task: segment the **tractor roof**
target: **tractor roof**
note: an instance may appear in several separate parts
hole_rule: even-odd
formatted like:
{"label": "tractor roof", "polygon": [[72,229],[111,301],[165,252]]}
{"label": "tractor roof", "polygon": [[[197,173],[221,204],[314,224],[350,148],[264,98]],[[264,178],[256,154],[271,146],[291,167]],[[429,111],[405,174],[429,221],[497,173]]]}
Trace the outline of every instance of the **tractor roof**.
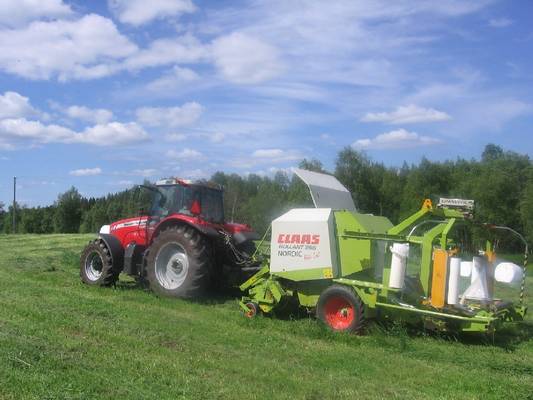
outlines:
{"label": "tractor roof", "polygon": [[180,185],[183,186],[199,186],[206,187],[212,189],[218,190],[222,190],[221,186],[213,182],[205,181],[202,180],[198,181],[193,181],[188,179],[174,178],[167,178],[156,181],[156,186]]}

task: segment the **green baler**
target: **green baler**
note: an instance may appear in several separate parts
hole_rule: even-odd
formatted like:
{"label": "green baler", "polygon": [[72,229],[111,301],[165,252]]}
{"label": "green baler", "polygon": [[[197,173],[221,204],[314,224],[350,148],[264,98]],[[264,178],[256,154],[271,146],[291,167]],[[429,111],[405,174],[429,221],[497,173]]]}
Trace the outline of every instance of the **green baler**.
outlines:
{"label": "green baler", "polygon": [[[356,332],[362,330],[367,320],[376,317],[422,323],[427,327],[439,330],[484,332],[492,332],[505,322],[522,320],[527,310],[524,304],[525,268],[527,261],[527,244],[524,240],[526,257],[523,268],[496,258],[493,229],[505,229],[523,240],[522,236],[507,228],[476,224],[473,218],[473,201],[443,198],[436,207],[427,199],[419,211],[395,226],[386,217],[357,213],[350,194],[334,177],[302,170],[295,171],[308,185],[316,208],[293,209],[272,222],[270,257],[264,260],[263,268],[240,287],[246,294],[240,303],[245,315],[251,317],[260,312],[269,313],[289,302],[295,302],[300,306],[316,312],[317,317],[334,330]],[[519,300],[515,303],[495,297],[495,283],[500,286],[506,283],[520,285]],[[474,241],[471,237],[473,231],[477,232]],[[482,237],[483,245],[475,245]]]}

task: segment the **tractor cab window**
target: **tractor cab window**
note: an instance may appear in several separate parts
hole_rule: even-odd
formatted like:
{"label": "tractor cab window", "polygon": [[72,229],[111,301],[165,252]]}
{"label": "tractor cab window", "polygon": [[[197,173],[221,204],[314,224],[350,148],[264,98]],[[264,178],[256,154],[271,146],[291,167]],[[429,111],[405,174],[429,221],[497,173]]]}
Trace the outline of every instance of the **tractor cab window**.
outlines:
{"label": "tractor cab window", "polygon": [[157,187],[152,205],[151,215],[163,218],[175,213],[193,216],[198,215],[202,218],[211,222],[220,223],[224,221],[223,206],[223,191],[202,186],[192,185],[187,186],[183,185],[163,185]]}

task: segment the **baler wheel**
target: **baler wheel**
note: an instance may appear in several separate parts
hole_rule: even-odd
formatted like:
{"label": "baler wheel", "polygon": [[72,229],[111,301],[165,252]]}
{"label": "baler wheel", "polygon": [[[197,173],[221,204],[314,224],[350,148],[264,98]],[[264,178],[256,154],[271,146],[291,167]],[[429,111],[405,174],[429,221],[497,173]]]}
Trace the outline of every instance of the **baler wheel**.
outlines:
{"label": "baler wheel", "polygon": [[252,302],[247,302],[245,305],[247,308],[249,310],[244,312],[244,316],[251,319],[257,316],[259,309],[257,304]]}
{"label": "baler wheel", "polygon": [[80,258],[80,277],[83,282],[90,285],[101,286],[111,286],[116,282],[120,273],[113,265],[110,251],[102,240],[98,239],[90,242],[83,251]]}
{"label": "baler wheel", "polygon": [[317,317],[333,331],[344,332],[357,333],[361,332],[365,324],[364,305],[359,296],[349,287],[340,285],[334,285],[329,287],[321,294],[317,304]]}

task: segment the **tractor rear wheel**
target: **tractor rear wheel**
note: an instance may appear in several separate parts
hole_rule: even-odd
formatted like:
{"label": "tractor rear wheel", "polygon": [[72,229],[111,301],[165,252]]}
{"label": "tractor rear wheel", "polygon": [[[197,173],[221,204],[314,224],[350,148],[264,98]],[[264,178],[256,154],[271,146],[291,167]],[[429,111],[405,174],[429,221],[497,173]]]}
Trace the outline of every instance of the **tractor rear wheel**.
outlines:
{"label": "tractor rear wheel", "polygon": [[324,290],[320,296],[317,305],[317,317],[333,331],[355,333],[360,333],[365,325],[364,304],[360,298],[351,288],[340,285],[333,285]]}
{"label": "tractor rear wheel", "polygon": [[193,228],[183,225],[169,227],[157,236],[150,247],[146,261],[146,277],[152,290],[158,294],[171,297],[190,298],[201,297],[207,286],[211,260],[211,256],[207,240]]}
{"label": "tractor rear wheel", "polygon": [[90,285],[103,286],[111,286],[117,281],[120,271],[114,268],[112,261],[111,254],[105,243],[101,239],[97,239],[90,242],[83,251],[80,258],[80,277],[83,282]]}

